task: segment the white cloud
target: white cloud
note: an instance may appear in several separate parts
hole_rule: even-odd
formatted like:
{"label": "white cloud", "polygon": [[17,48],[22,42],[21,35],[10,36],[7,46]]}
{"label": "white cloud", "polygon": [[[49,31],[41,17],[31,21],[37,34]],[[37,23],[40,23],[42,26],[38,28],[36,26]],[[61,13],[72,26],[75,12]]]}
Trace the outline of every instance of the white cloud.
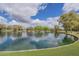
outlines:
{"label": "white cloud", "polygon": [[14,25],[22,25],[20,23],[15,21],[16,20],[13,20],[7,24]]}
{"label": "white cloud", "polygon": [[55,25],[58,25],[59,16],[57,17],[48,18],[47,22],[49,27],[52,28],[54,28]]}
{"label": "white cloud", "polygon": [[[16,20],[13,20],[9,23],[7,24],[12,25],[10,24],[14,25],[17,24],[15,25],[20,25],[25,27],[28,28],[26,27],[31,27],[39,25],[43,26],[47,26],[51,28],[55,27],[54,26],[54,25],[58,25],[57,19],[58,21],[59,17],[53,17],[49,18],[46,20],[38,20],[40,19],[33,20],[29,17],[32,16],[36,14],[37,14],[37,13],[39,9],[38,7],[40,6],[40,4],[32,3],[22,3],[24,4],[20,3],[19,4],[15,3],[11,4],[13,3],[9,4],[11,3],[7,4],[9,3],[6,4],[5,2],[4,4],[0,4],[0,9],[5,10],[11,14],[17,16],[15,17],[19,17],[19,19],[24,18],[22,20],[26,21],[26,22],[28,23],[16,22]],[[39,8],[41,9],[42,9],[42,10],[46,8],[48,6],[46,5],[43,6]],[[28,20],[30,23],[27,22]]]}
{"label": "white cloud", "polygon": [[41,26],[47,26],[51,28],[54,28],[55,25],[58,25],[58,21],[56,21],[60,18],[58,17],[51,17],[53,18],[49,18],[46,20],[41,20],[37,19],[32,21],[32,24],[34,24],[34,26],[40,25]]}
{"label": "white cloud", "polygon": [[79,9],[79,3],[65,3],[63,7],[64,14],[65,13],[66,13],[70,11],[78,11]]}
{"label": "white cloud", "polygon": [[47,3],[42,4],[39,8],[39,10],[43,10],[47,7]]}
{"label": "white cloud", "polygon": [[0,24],[7,24],[7,19],[1,16],[0,17]]}
{"label": "white cloud", "polygon": [[14,15],[17,15],[23,18],[23,20],[28,21],[32,20],[31,19],[30,17],[36,14],[38,10],[38,8],[40,4],[38,3],[39,4],[35,3],[4,3],[0,4],[0,9],[5,10],[10,13]]}
{"label": "white cloud", "polygon": [[10,25],[19,25],[23,27],[24,28],[32,27],[31,26],[31,24],[20,22],[18,22],[14,20],[13,20],[7,24]]}

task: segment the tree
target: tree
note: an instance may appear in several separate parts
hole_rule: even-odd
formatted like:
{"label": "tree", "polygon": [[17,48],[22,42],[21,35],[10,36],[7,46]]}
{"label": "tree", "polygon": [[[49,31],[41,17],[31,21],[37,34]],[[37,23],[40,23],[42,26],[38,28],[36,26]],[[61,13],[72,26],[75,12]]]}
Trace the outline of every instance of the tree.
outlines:
{"label": "tree", "polygon": [[42,31],[40,30],[45,31],[49,31],[50,29],[46,26],[38,26],[34,27],[34,31],[35,30]]}
{"label": "tree", "polygon": [[71,30],[73,29],[77,26],[79,25],[79,15],[72,11],[71,12],[64,14],[60,17],[60,23],[62,23],[65,31],[66,31],[66,34],[69,29],[69,31],[73,31]]}
{"label": "tree", "polygon": [[54,33],[55,37],[58,37],[60,29],[58,25],[55,25],[54,28]]}

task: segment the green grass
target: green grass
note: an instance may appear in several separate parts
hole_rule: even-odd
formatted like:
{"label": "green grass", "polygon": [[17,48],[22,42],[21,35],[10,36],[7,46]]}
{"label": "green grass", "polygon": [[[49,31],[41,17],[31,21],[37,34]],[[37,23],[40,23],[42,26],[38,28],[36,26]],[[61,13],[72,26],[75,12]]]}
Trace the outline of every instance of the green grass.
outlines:
{"label": "green grass", "polygon": [[[79,56],[79,41],[76,41],[76,42],[72,44],[66,45],[59,47],[55,48],[51,48],[43,50],[30,51],[18,52],[0,52],[0,55],[11,56],[11,55],[16,56]],[[67,32],[70,34],[75,36],[79,38],[79,34],[76,32],[71,32],[73,33]]]}

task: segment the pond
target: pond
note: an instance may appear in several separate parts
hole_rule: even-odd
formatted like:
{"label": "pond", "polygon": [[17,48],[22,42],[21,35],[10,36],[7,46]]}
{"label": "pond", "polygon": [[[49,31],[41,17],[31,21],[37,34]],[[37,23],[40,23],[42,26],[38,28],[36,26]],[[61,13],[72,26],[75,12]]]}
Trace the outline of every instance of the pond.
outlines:
{"label": "pond", "polygon": [[0,51],[12,51],[25,50],[38,49],[51,48],[60,46],[70,44],[76,41],[78,39],[75,37],[70,35],[62,34],[57,34],[46,32],[17,32],[19,33],[15,32],[11,32],[13,33],[7,32],[9,33],[4,32],[0,32]]}

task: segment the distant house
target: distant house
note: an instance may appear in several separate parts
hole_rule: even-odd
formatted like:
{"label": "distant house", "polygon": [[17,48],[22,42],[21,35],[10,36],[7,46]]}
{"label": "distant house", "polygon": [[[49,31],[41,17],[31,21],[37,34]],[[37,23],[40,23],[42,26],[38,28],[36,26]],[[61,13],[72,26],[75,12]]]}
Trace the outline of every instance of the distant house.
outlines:
{"label": "distant house", "polygon": [[33,30],[33,28],[27,28],[26,31],[28,32],[32,32]]}
{"label": "distant house", "polygon": [[7,29],[5,28],[7,27],[3,24],[0,24],[0,31],[3,30]]}
{"label": "distant house", "polygon": [[14,31],[21,31],[23,29],[22,26],[18,25],[11,25],[11,29]]}

